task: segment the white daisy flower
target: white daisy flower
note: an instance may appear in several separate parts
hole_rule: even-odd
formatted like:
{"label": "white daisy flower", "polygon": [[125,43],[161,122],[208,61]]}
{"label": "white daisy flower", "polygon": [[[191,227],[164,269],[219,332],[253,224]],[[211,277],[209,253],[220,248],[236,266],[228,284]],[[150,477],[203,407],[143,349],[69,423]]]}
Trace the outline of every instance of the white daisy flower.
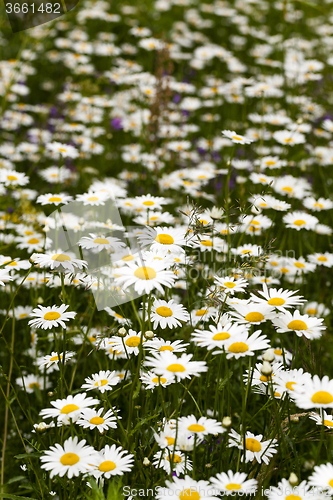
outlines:
{"label": "white daisy flower", "polygon": [[56,269],[61,270],[65,269],[73,273],[74,273],[76,268],[82,269],[88,266],[87,262],[83,260],[77,258],[73,252],[68,252],[64,253],[60,248],[56,252],[36,253],[31,256],[31,260],[42,268],[48,267],[53,270]]}
{"label": "white daisy flower", "polygon": [[318,414],[319,413],[311,412],[309,415],[310,419],[314,420],[316,423],[316,425],[323,425],[328,428],[332,428],[333,426],[333,418],[332,414],[327,414],[325,410],[322,410],[322,415]]}
{"label": "white daisy flower", "polygon": [[257,350],[261,350],[269,348],[270,346],[269,340],[268,340],[266,335],[260,336],[262,330],[257,330],[250,336],[246,333],[235,336],[228,339],[224,346],[225,351],[227,354],[227,359],[235,358],[237,359],[241,357],[248,356],[253,356]]}
{"label": "white daisy flower", "polygon": [[249,326],[247,325],[239,325],[230,321],[230,316],[228,316],[227,322],[221,321],[216,325],[209,325],[209,330],[202,330],[196,329],[191,335],[191,340],[196,343],[201,347],[205,347],[209,350],[216,348],[216,347],[222,349],[223,347],[230,337],[235,337],[240,334],[248,332]]}
{"label": "white daisy flower", "polygon": [[331,495],[333,494],[333,464],[329,463],[325,463],[327,464],[316,465],[312,474],[308,480],[309,485],[322,489],[326,491]]}
{"label": "white daisy flower", "polygon": [[297,296],[293,295],[298,291],[292,291],[280,289],[270,288],[268,289],[267,285],[263,282],[263,291],[257,291],[264,299],[258,297],[251,293],[250,297],[252,301],[259,303],[267,304],[274,307],[279,310],[282,311],[293,306],[297,306],[302,304],[306,300],[301,296]]}
{"label": "white daisy flower", "polygon": [[106,371],[102,370],[97,373],[93,374],[92,376],[85,379],[85,383],[81,387],[82,389],[91,390],[98,389],[102,394],[106,391],[112,390],[113,386],[117,385],[120,381],[119,377],[114,373],[116,372],[108,370]]}
{"label": "white daisy flower", "polygon": [[186,244],[185,235],[187,231],[182,228],[162,227],[158,227],[152,228],[147,226],[138,237],[139,241],[144,247],[149,246],[151,251],[152,250],[161,248],[164,252],[166,250],[171,251],[174,253],[179,253],[184,252],[183,246],[187,245]]}
{"label": "white daisy flower", "polygon": [[163,449],[165,450],[161,450],[156,453],[153,458],[154,459],[153,464],[156,468],[163,468],[169,475],[171,471],[171,462],[172,464],[172,470],[178,475],[183,474],[187,471],[191,471],[193,469],[191,460],[186,457],[183,453],[178,451],[174,453],[167,448]]}
{"label": "white daisy flower", "polygon": [[126,244],[117,238],[109,236],[105,237],[104,235],[96,236],[98,235],[90,233],[90,237],[82,237],[78,243],[81,248],[90,250],[94,250],[98,252],[104,249],[108,250],[112,252],[118,252],[125,248],[126,248]]}
{"label": "white daisy flower", "polygon": [[[104,413],[104,407],[97,410],[87,408],[82,411],[81,417],[75,422],[84,428],[88,428],[91,430],[97,428],[100,433],[102,433],[107,430],[111,428],[117,428],[117,419],[114,414],[117,410],[115,408],[107,410],[102,416],[103,411]],[[123,417],[119,416],[117,417],[120,419]]]}
{"label": "white daisy flower", "polygon": [[162,329],[169,328],[173,328],[182,326],[182,322],[188,321],[190,318],[189,314],[182,304],[178,304],[172,299],[168,301],[162,300],[156,298],[151,308],[151,314],[150,318],[153,323],[153,328],[156,329],[159,325]]}
{"label": "white daisy flower", "polygon": [[49,329],[60,326],[65,329],[66,327],[65,321],[68,321],[76,316],[76,312],[64,312],[68,309],[69,305],[62,304],[61,306],[52,306],[44,307],[40,305],[32,311],[30,315],[36,318],[29,321],[28,325],[32,327],[45,329]]}
{"label": "white daisy flower", "polygon": [[136,292],[140,294],[146,293],[147,294],[156,288],[163,294],[164,292],[162,285],[163,285],[169,288],[173,286],[175,281],[175,276],[173,272],[166,269],[167,265],[160,261],[155,260],[151,258],[147,259],[146,260],[143,254],[143,259],[144,265],[140,262],[135,261],[126,263],[127,265],[117,270],[117,276],[115,279],[116,284],[120,284],[125,291],[128,288],[133,285]]}
{"label": "white daisy flower", "polygon": [[313,378],[309,378],[304,385],[300,386],[296,385],[293,388],[294,390],[292,395],[296,405],[300,408],[308,409],[313,408],[333,408],[333,380],[330,380],[328,376],[324,376],[321,380],[316,374]]}
{"label": "white daisy flower", "polygon": [[94,476],[97,479],[104,478],[109,479],[113,476],[118,475],[122,475],[126,472],[129,472],[133,466],[134,456],[130,454],[120,446],[118,449],[114,443],[112,446],[106,445],[105,448],[98,452],[97,462],[95,466],[92,471],[89,471],[89,474]]}
{"label": "white daisy flower", "polygon": [[214,488],[215,488],[221,492],[225,495],[239,495],[237,494],[246,495],[253,495],[256,491],[258,482],[254,479],[247,479],[247,474],[238,472],[235,473],[230,470],[226,473],[220,473],[215,476],[217,477],[211,477],[210,481]]}
{"label": "white daisy flower", "polygon": [[186,352],[186,347],[190,344],[186,343],[182,343],[184,342],[180,340],[172,341],[164,341],[163,339],[159,338],[154,338],[154,339],[146,341],[144,345],[145,349],[146,348],[152,352],[164,351],[177,352]]}
{"label": "white daisy flower", "polygon": [[237,303],[230,304],[236,312],[230,311],[230,313],[238,323],[243,324],[257,325],[267,321],[267,320],[271,320],[277,315],[274,311],[274,307],[270,305],[266,304],[261,304],[250,302],[246,304],[242,303],[236,304]]}
{"label": "white daisy flower", "polygon": [[224,136],[232,140],[233,143],[238,144],[250,144],[254,141],[235,132],[236,131],[225,130],[221,132]]}
{"label": "white daisy flower", "polygon": [[239,292],[243,293],[248,284],[247,280],[243,279],[244,278],[235,279],[237,278],[228,276],[224,278],[218,276],[214,276],[214,283],[219,287],[225,292],[228,292],[231,296],[235,293]]}
{"label": "white daisy flower", "polygon": [[34,389],[43,390],[47,389],[51,387],[51,384],[48,379],[43,377],[44,376],[33,375],[35,374],[30,374],[16,379],[16,381],[17,385],[21,387],[23,389],[28,393],[34,393]]}
{"label": "white daisy flower", "polygon": [[276,317],[272,319],[273,324],[277,327],[277,333],[284,333],[289,331],[293,331],[300,337],[304,336],[309,339],[316,339],[321,337],[322,333],[326,328],[323,324],[324,320],[322,318],[310,317],[306,314],[302,316],[299,311],[295,310],[292,315],[288,310],[281,313]]}
{"label": "white daisy flower", "polygon": [[180,433],[186,432],[195,434],[198,438],[211,434],[215,435],[224,433],[227,430],[221,424],[214,419],[204,417],[200,417],[198,420],[194,415],[192,415],[185,417],[181,417],[178,421],[178,428]]}
{"label": "white daisy flower", "polygon": [[68,195],[64,193],[56,193],[58,194],[47,193],[49,194],[41,195],[37,198],[36,202],[41,204],[42,205],[46,205],[51,204],[57,206],[61,204],[67,204],[74,199],[73,198],[73,197]]}
{"label": "white daisy flower", "polygon": [[41,456],[42,463],[41,468],[51,471],[50,476],[52,478],[56,475],[62,477],[66,474],[69,479],[82,473],[91,472],[97,461],[97,453],[92,446],[85,445],[86,440],[81,440],[79,443],[76,435],[74,438],[69,438],[65,441],[63,447],[59,444],[50,447],[50,449],[45,451],[44,455]]}
{"label": "white daisy flower", "polygon": [[84,207],[85,206],[101,206],[105,205],[106,200],[110,198],[109,194],[105,192],[88,192],[90,193],[80,194],[76,196],[76,201],[83,202]]}
{"label": "white daisy flower", "polygon": [[54,142],[46,144],[46,148],[55,155],[55,159],[60,157],[65,158],[76,158],[80,155],[79,154],[78,150],[72,146],[67,144],[63,144],[55,141]]}
{"label": "white daisy flower", "polygon": [[310,230],[314,230],[315,226],[320,222],[316,217],[306,213],[306,212],[297,211],[295,212],[289,213],[283,216],[283,221],[287,228],[295,229],[298,231],[302,229]]}
{"label": "white daisy flower", "polygon": [[[261,435],[255,435],[248,431],[246,432],[245,437],[245,443],[243,441],[243,437],[231,428],[229,435],[229,447],[236,447],[241,450],[243,450],[245,445],[245,462],[252,462],[255,458],[258,463],[264,463],[268,464],[272,456],[278,451],[276,447],[278,443],[276,439],[273,439],[265,441],[262,440],[263,436]],[[240,459],[243,460],[244,456]]]}
{"label": "white daisy flower", "polygon": [[142,372],[140,376],[140,379],[145,386],[145,389],[149,390],[147,389],[153,390],[159,386],[165,387],[175,382],[175,379],[173,375],[169,375],[167,379],[166,374],[162,377],[151,371],[147,371],[149,372]]}
{"label": "white daisy flower", "polygon": [[64,353],[58,353],[53,351],[50,355],[42,356],[44,357],[39,357],[37,360],[37,364],[40,370],[44,367],[48,370],[49,374],[50,373],[55,370],[59,370],[59,365],[58,367],[59,362],[64,363],[63,359],[65,356],[65,363],[67,363],[75,354],[74,352],[66,351],[64,356]]}
{"label": "white daisy flower", "polygon": [[96,406],[99,402],[99,400],[90,397],[86,397],[86,393],[79,393],[74,396],[70,395],[64,399],[58,399],[54,401],[51,401],[51,405],[55,408],[47,408],[40,411],[40,414],[44,419],[49,418],[57,418],[59,424],[69,425],[70,419],[75,423],[81,415],[84,409],[91,406]]}
{"label": "white daisy flower", "polygon": [[302,481],[301,483],[296,486],[292,486],[287,479],[282,479],[277,486],[270,486],[267,490],[267,496],[268,500],[289,500],[297,498],[297,500],[312,500],[320,498],[320,496],[316,495],[316,492],[311,490],[309,485],[306,481]]}
{"label": "white daisy flower", "polygon": [[179,380],[193,376],[198,376],[203,372],[207,371],[208,367],[204,361],[191,361],[193,354],[182,354],[179,358],[173,353],[169,351],[162,351],[164,352],[152,353],[152,356],[146,358],[145,363],[146,366],[151,366],[156,374],[167,377],[173,375]]}

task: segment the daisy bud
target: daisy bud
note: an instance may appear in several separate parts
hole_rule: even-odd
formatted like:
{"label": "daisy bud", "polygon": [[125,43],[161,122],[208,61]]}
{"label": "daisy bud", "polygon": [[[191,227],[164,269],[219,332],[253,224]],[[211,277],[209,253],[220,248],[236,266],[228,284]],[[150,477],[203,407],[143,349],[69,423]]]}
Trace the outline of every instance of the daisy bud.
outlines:
{"label": "daisy bud", "polygon": [[51,391],[47,393],[49,397],[51,397],[55,394]]}
{"label": "daisy bud", "polygon": [[261,369],[261,373],[265,376],[267,376],[271,375],[273,370],[272,371],[272,366],[269,361],[264,361]]}
{"label": "daisy bud", "polygon": [[295,486],[297,486],[298,482],[298,478],[294,472],[293,471],[290,475],[289,480],[290,485],[294,487]]}
{"label": "daisy bud", "polygon": [[146,456],[143,461],[143,465],[148,466],[149,466],[151,462],[150,461]]}
{"label": "daisy bud", "polygon": [[36,258],[38,254],[36,253],[34,253],[30,256],[29,261],[32,263],[34,263],[35,259]]}
{"label": "daisy bud", "polygon": [[123,327],[121,327],[118,331],[118,335],[121,337],[125,337],[127,334],[127,332],[125,328]]}
{"label": "daisy bud", "polygon": [[207,468],[211,468],[212,466],[212,464],[208,463],[204,466]]}
{"label": "daisy bud", "polygon": [[151,331],[149,330],[144,333],[144,337],[148,340],[153,338],[154,337],[154,333]]}
{"label": "daisy bud", "polygon": [[267,361],[271,363],[273,362],[275,358],[274,349],[268,349],[262,356],[263,361]]}
{"label": "daisy bud", "polygon": [[48,426],[43,422],[39,423],[39,424],[35,426],[35,431],[38,433],[42,433],[46,431],[49,427],[50,426]]}
{"label": "daisy bud", "polygon": [[291,415],[290,418],[291,421],[294,422],[299,422],[299,416],[295,415]]}
{"label": "daisy bud", "polygon": [[303,466],[305,471],[309,470],[312,470],[315,464],[316,463],[312,460],[308,460],[310,461],[305,461]]}
{"label": "daisy bud", "polygon": [[42,297],[38,297],[37,299],[37,303],[39,304],[43,304],[44,303],[44,299]]}
{"label": "daisy bud", "polygon": [[226,428],[227,428],[231,427],[232,423],[231,417],[227,416],[222,419],[222,426]]}

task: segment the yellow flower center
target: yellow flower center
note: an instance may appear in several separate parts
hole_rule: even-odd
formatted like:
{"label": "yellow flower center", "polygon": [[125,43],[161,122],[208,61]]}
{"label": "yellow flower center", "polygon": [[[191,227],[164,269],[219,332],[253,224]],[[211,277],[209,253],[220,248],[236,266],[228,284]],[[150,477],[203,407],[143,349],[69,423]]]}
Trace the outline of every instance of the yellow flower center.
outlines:
{"label": "yellow flower center", "polygon": [[308,328],[307,324],[303,321],[299,320],[293,320],[287,325],[288,329],[293,330],[298,330],[296,331],[305,330]]}
{"label": "yellow flower center", "polygon": [[314,393],[312,397],[311,396],[311,401],[316,404],[324,404],[322,405],[331,404],[333,401],[333,397],[329,392],[325,391],[319,391],[315,393]]}
{"label": "yellow flower center", "polygon": [[87,198],[87,201],[98,201],[99,198],[95,196]]}
{"label": "yellow flower center", "polygon": [[241,141],[243,139],[240,137],[236,136],[232,136],[232,139]]}
{"label": "yellow flower center", "polygon": [[54,356],[50,358],[50,361],[58,361],[60,356],[60,360],[61,358],[62,360],[63,356],[61,353],[58,357],[58,355]]}
{"label": "yellow flower center", "polygon": [[209,240],[201,240],[200,244],[207,247],[211,247],[213,246],[213,242]]}
{"label": "yellow flower center", "polygon": [[130,261],[134,259],[135,258],[131,255],[126,255],[128,256],[125,256],[121,259],[124,261]]}
{"label": "yellow flower center", "polygon": [[173,346],[168,345],[164,345],[166,346],[161,346],[159,349],[159,351],[172,351],[175,350],[171,347]]}
{"label": "yellow flower center", "polygon": [[99,470],[102,472],[108,472],[113,470],[116,468],[116,464],[112,461],[103,461],[99,466]]}
{"label": "yellow flower center", "polygon": [[30,244],[35,244],[39,243],[39,239],[35,238],[31,238],[33,239],[29,239],[27,243]]}
{"label": "yellow flower center", "polygon": [[67,404],[62,408],[60,413],[63,414],[68,414],[77,410],[79,410],[79,407],[77,405],[73,404]]}
{"label": "yellow flower center", "polygon": [[331,479],[328,484],[329,484],[329,487],[330,485],[333,489],[333,479]]}
{"label": "yellow flower center", "polygon": [[301,226],[301,225],[305,225],[307,223],[303,220],[299,219],[299,220],[294,221],[294,225]]}
{"label": "yellow flower center", "polygon": [[228,490],[237,490],[241,489],[241,485],[236,483],[230,483],[224,487]]}
{"label": "yellow flower center", "polygon": [[285,500],[302,500],[302,498],[300,496],[291,494],[291,495],[286,496]]}
{"label": "yellow flower center", "polygon": [[328,259],[324,256],[319,256],[317,260],[321,262],[326,262],[327,260]]}
{"label": "yellow flower center", "polygon": [[231,282],[224,282],[223,286],[230,288],[234,288],[236,285],[235,283]]}
{"label": "yellow flower center", "polygon": [[64,254],[56,254],[51,257],[51,260],[58,261],[58,262],[71,261],[71,259],[68,255]]}
{"label": "yellow flower center", "polygon": [[319,208],[321,208],[322,210],[323,206],[323,205],[317,202],[317,203],[314,204],[314,207]]}
{"label": "yellow flower center", "polygon": [[[331,427],[333,426],[333,422],[328,420],[324,420],[324,425]],[[333,484],[333,479],[332,482]]]}
{"label": "yellow flower center", "polygon": [[59,148],[59,151],[64,152],[66,152],[66,149],[62,148]]}
{"label": "yellow flower center", "polygon": [[44,316],[44,319],[48,321],[58,320],[56,319],[60,318],[61,314],[55,311],[49,311],[51,312],[47,312]]}
{"label": "yellow flower center", "polygon": [[317,313],[317,309],[315,308],[311,308],[307,309],[306,313],[310,315],[315,315]]}
{"label": "yellow flower center", "polygon": [[180,364],[176,363],[172,363],[174,364],[170,364],[167,368],[167,370],[174,373],[179,372],[184,372],[185,370],[184,366]]}
{"label": "yellow flower center", "polygon": [[175,454],[171,454],[170,458],[169,457],[168,455],[167,459],[170,463],[170,459],[171,457],[171,461],[174,463],[181,463],[182,461],[181,457],[179,455]]}
{"label": "yellow flower center", "polygon": [[291,381],[286,383],[286,388],[292,391],[294,390],[293,387],[294,384],[295,386],[296,382]]}
{"label": "yellow flower center", "polygon": [[129,337],[125,342],[126,345],[130,347],[137,347],[140,343],[140,337],[138,336],[131,336],[133,337]]}
{"label": "yellow flower center", "polygon": [[157,275],[155,270],[153,268],[149,267],[140,267],[134,272],[134,276],[139,279],[143,280],[147,280],[154,279],[156,276]]}
{"label": "yellow flower center", "polygon": [[283,267],[280,269],[281,273],[285,274],[289,272],[289,269],[288,269],[284,267]]}
{"label": "yellow flower center", "polygon": [[159,383],[159,379],[162,384],[166,382],[167,380],[166,378],[160,377],[160,380],[158,377],[154,377],[152,380],[152,382],[157,384]]}
{"label": "yellow flower center", "polygon": [[245,441],[245,445],[247,450],[254,452],[259,452],[261,449],[261,445],[259,441],[253,438],[247,438]]}
{"label": "yellow flower center", "polygon": [[280,349],[275,349],[274,352],[274,354],[281,356],[282,354],[282,350]]}
{"label": "yellow flower center", "polygon": [[8,175],[10,176],[7,176],[7,179],[11,181],[16,181],[17,179],[18,178],[12,175]]}
{"label": "yellow flower center", "polygon": [[91,418],[89,422],[94,425],[99,425],[104,423],[104,419],[101,417],[98,416]]}
{"label": "yellow flower center", "polygon": [[189,488],[191,489],[185,489],[180,493],[179,498],[181,500],[200,500],[201,497],[197,491],[194,491],[194,488]]}
{"label": "yellow flower center", "polygon": [[78,455],[74,453],[65,453],[60,459],[61,464],[65,466],[70,466],[74,465],[79,462],[80,459]]}
{"label": "yellow flower center", "polygon": [[168,444],[168,446],[173,445],[175,443],[175,439],[172,437],[166,437],[165,439],[167,440]]}
{"label": "yellow flower center", "polygon": [[284,304],[285,304],[285,300],[281,298],[275,297],[277,298],[271,298],[268,302],[269,305],[276,306],[280,306]]}
{"label": "yellow flower center", "polygon": [[206,314],[207,314],[208,311],[205,309],[200,309],[202,310],[198,310],[195,315],[198,316],[202,316]]}
{"label": "yellow flower center", "polygon": [[247,351],[248,351],[249,348],[247,344],[243,342],[235,342],[230,345],[228,349],[230,351],[228,352],[237,353],[243,353]]}
{"label": "yellow flower center", "polygon": [[28,316],[28,314],[24,313],[23,313],[19,315],[19,318],[23,319],[24,318]]}
{"label": "yellow flower center", "polygon": [[170,235],[166,234],[159,234],[161,235],[157,235],[155,239],[156,242],[165,245],[170,245],[174,243],[174,239]]}
{"label": "yellow flower center", "polygon": [[188,428],[189,431],[194,432],[201,432],[205,431],[205,427],[201,425],[197,424],[193,424],[188,427]]}
{"label": "yellow flower center", "polygon": [[168,307],[164,306],[161,306],[157,308],[156,311],[157,314],[163,317],[169,317],[173,315],[173,314],[172,310]]}
{"label": "yellow flower center", "polygon": [[39,388],[40,388],[40,384],[37,382],[31,382],[33,383],[29,384],[29,388],[33,389],[34,387]]}
{"label": "yellow flower center", "polygon": [[295,267],[300,268],[304,268],[305,266],[303,263],[297,262],[293,265],[295,265]]}
{"label": "yellow flower center", "polygon": [[215,334],[212,339],[216,341],[222,341],[227,339],[230,338],[230,334],[227,332],[220,332],[216,334]]}
{"label": "yellow flower center", "polygon": [[290,187],[287,186],[282,188],[283,191],[291,192],[294,190]]}
{"label": "yellow flower center", "polygon": [[259,312],[251,312],[247,314],[244,319],[249,322],[253,322],[253,323],[262,321],[263,319],[264,321],[264,315],[263,315]]}
{"label": "yellow flower center", "polygon": [[99,380],[101,381],[96,381],[94,385],[97,387],[98,386],[103,386],[107,384],[108,382],[108,380],[104,379]]}
{"label": "yellow flower center", "polygon": [[152,201],[146,201],[142,203],[144,204],[142,205],[149,206],[153,206],[155,203]]}
{"label": "yellow flower center", "polygon": [[49,200],[51,202],[58,202],[62,201],[62,198],[58,197],[50,197]]}
{"label": "yellow flower center", "polygon": [[93,242],[97,244],[110,244],[108,240],[105,238],[96,238]]}

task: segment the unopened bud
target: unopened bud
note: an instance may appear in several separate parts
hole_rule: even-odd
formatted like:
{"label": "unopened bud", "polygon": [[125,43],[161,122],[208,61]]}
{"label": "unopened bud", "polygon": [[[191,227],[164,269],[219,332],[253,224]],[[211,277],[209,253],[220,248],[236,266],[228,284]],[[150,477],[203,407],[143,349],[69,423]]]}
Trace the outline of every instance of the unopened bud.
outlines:
{"label": "unopened bud", "polygon": [[222,426],[226,428],[227,428],[231,427],[232,423],[231,417],[227,416],[223,418],[222,422]]}
{"label": "unopened bud", "polygon": [[268,349],[262,356],[263,361],[266,361],[271,363],[273,362],[275,358],[274,349]]}
{"label": "unopened bud", "polygon": [[149,466],[151,462],[150,461],[146,456],[143,461],[143,465],[148,466]]}
{"label": "unopened bud", "polygon": [[147,330],[149,331],[147,331],[144,333],[144,337],[148,340],[153,338],[154,336],[154,335],[153,331]]}
{"label": "unopened bud", "polygon": [[273,370],[272,367],[271,363],[267,361],[263,361],[262,368],[261,367],[261,372],[264,376],[268,376],[271,375]]}
{"label": "unopened bud", "polygon": [[127,334],[127,332],[125,328],[123,327],[121,327],[118,331],[118,335],[121,337],[125,337]]}
{"label": "unopened bud", "polygon": [[51,397],[55,394],[51,391],[49,391],[48,394],[49,397]]}
{"label": "unopened bud", "polygon": [[290,475],[289,480],[290,485],[293,486],[297,486],[298,482],[298,478],[294,472],[293,471]]}
{"label": "unopened bud", "polygon": [[39,304],[43,304],[44,303],[44,299],[42,297],[38,297],[37,299],[37,303]]}
{"label": "unopened bud", "polygon": [[208,463],[204,466],[207,468],[211,468],[212,466],[212,464]]}

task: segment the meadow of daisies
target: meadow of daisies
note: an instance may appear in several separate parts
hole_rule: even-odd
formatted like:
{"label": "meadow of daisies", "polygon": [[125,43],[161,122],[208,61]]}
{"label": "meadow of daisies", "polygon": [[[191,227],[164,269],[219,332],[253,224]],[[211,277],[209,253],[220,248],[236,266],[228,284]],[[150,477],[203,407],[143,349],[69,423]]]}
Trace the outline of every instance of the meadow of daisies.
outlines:
{"label": "meadow of daisies", "polygon": [[211,500],[228,496],[274,500],[323,500],[333,496],[333,345],[331,324],[333,251],[331,241],[333,226],[333,7],[330,1],[252,0],[151,0],[130,2],[81,0],[79,7],[59,19],[13,35],[1,5],[0,60],[0,438],[1,480],[0,499]]}

